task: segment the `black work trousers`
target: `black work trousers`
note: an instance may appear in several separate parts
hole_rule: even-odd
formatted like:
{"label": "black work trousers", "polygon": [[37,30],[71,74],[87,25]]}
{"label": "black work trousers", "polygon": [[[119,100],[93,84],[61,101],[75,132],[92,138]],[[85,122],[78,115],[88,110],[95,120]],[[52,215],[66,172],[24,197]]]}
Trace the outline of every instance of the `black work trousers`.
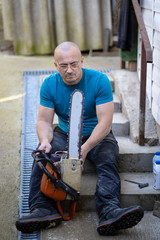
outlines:
{"label": "black work trousers", "polygon": [[[111,132],[95,147],[88,153],[86,162],[89,158],[93,163],[95,165],[98,178],[96,186],[95,200],[99,216],[106,214],[111,210],[115,208],[120,207],[119,201],[120,187],[120,180],[119,175],[117,169],[117,162],[119,150],[118,145],[116,140]],[[40,185],[42,176],[42,172],[38,165],[34,161],[33,165],[30,183],[29,206],[31,210],[37,207],[49,208],[53,208],[56,206],[55,202],[51,199],[45,196],[40,190]],[[67,150],[67,135],[65,134],[58,128],[54,133],[54,137],[51,144],[52,148],[51,152],[54,153],[57,151],[63,151]],[[88,137],[84,137],[82,140],[82,145],[86,141]]]}

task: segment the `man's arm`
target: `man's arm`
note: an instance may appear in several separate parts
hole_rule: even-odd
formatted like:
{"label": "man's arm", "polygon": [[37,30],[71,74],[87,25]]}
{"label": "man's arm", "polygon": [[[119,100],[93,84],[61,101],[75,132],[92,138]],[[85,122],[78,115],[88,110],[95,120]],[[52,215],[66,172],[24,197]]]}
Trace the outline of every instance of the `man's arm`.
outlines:
{"label": "man's arm", "polygon": [[104,139],[104,137],[108,135],[111,129],[112,121],[113,117],[114,105],[113,101],[111,102],[110,102],[102,104],[96,106],[96,114],[97,112],[98,123],[94,129],[91,135],[88,139],[82,146],[81,148],[82,156],[83,161],[84,161],[89,151],[93,148],[100,142]]}
{"label": "man's arm", "polygon": [[42,106],[43,105],[40,105],[39,110],[37,124],[37,132],[40,143],[39,149],[42,150],[44,150],[46,153],[50,152],[51,148],[52,148],[50,142],[52,141],[53,137],[53,133],[52,126],[54,114],[54,109]]}

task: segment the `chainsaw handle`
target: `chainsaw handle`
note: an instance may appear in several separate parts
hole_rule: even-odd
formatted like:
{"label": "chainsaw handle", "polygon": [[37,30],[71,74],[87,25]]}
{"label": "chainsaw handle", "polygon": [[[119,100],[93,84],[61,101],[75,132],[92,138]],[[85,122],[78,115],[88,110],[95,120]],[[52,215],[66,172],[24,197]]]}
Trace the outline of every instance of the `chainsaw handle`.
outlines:
{"label": "chainsaw handle", "polygon": [[32,152],[32,156],[35,160],[36,156],[38,156],[40,153],[40,157],[42,157],[46,160],[50,162],[51,162],[47,154],[42,150],[41,150],[37,149],[39,150],[35,150]]}
{"label": "chainsaw handle", "polygon": [[[48,156],[43,150],[35,150],[32,152],[32,156],[37,163],[42,161],[44,160],[50,163],[50,164],[52,168],[52,169],[56,171],[58,175],[60,175],[60,171],[58,169],[53,163]],[[39,165],[42,170],[43,166],[42,168],[43,163],[41,166]]]}

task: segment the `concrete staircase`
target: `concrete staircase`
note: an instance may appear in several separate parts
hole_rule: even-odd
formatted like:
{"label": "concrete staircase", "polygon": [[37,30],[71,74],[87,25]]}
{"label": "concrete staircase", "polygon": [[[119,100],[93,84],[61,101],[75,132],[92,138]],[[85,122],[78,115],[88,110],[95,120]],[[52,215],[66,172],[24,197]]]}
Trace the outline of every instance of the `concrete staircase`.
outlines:
{"label": "concrete staircase", "polygon": [[[120,100],[115,93],[115,83],[111,77],[110,77],[114,94],[114,100],[115,110],[113,120],[112,129],[115,136],[118,142],[120,151],[119,154],[118,165],[118,169],[120,174],[121,182],[121,190],[120,201],[122,206],[126,207],[137,204],[142,206],[146,211],[153,210],[155,200],[160,199],[159,191],[154,190],[153,187],[152,159],[155,152],[159,150],[159,146],[151,146],[153,147],[146,146],[142,147],[135,143],[131,140],[129,135],[130,131],[130,122],[125,116],[122,111],[122,105]],[[97,177],[96,176],[95,169],[91,162],[87,159],[85,162],[84,171],[82,178],[81,191],[81,197],[76,210],[83,211],[95,211],[95,206],[94,197],[96,182]],[[144,183],[148,182],[149,186],[143,189],[139,189],[138,185],[124,181],[125,179]]]}
{"label": "concrete staircase", "polygon": [[[143,147],[139,145],[131,140],[130,133],[130,122],[127,118],[122,111],[123,107],[118,95],[115,91],[115,82],[112,74],[109,77],[111,81],[112,87],[114,94],[114,115],[112,129],[115,136],[118,142],[120,151],[119,154],[118,165],[118,169],[120,174],[121,182],[121,189],[120,200],[122,207],[126,207],[134,205],[141,205],[145,211],[152,211],[153,209],[155,200],[160,200],[160,190],[157,191],[153,189],[152,159],[155,152],[160,150],[160,146],[153,146],[151,147],[147,145]],[[87,159],[85,162],[84,171],[82,177],[80,196],[80,199],[77,205],[76,212],[76,222],[79,215],[79,223],[83,225],[92,214],[93,219],[94,231],[95,233],[95,222],[98,223],[98,219],[95,214],[96,208],[94,198],[97,177],[96,176],[95,169],[91,162]],[[148,187],[141,189],[135,184],[124,181],[125,179],[143,183],[149,183]],[[85,237],[83,232],[79,238],[62,238],[60,239],[92,239],[90,237]],[[59,230],[54,230],[53,236],[51,232],[50,233],[53,237],[55,233],[59,234]],[[133,239],[144,239],[142,236],[139,238],[135,236]],[[99,235],[94,235],[97,236],[93,239],[99,239]],[[133,238],[123,238],[122,235],[120,239],[131,239]],[[74,218],[71,223],[74,224]],[[64,223],[69,225],[70,227],[70,223]],[[151,218],[153,213],[150,213]],[[55,125],[57,120],[55,118]],[[46,236],[45,232],[43,236]],[[92,225],[92,220],[90,224]]]}

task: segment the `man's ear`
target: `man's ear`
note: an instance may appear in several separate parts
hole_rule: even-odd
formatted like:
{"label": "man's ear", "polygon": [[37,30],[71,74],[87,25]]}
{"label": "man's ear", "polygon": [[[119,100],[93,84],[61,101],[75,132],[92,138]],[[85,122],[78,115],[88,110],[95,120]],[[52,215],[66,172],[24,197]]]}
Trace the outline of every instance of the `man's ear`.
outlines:
{"label": "man's ear", "polygon": [[82,55],[81,60],[81,64],[83,67],[84,58]]}
{"label": "man's ear", "polygon": [[57,69],[58,67],[58,66],[55,60],[54,63],[54,64]]}

